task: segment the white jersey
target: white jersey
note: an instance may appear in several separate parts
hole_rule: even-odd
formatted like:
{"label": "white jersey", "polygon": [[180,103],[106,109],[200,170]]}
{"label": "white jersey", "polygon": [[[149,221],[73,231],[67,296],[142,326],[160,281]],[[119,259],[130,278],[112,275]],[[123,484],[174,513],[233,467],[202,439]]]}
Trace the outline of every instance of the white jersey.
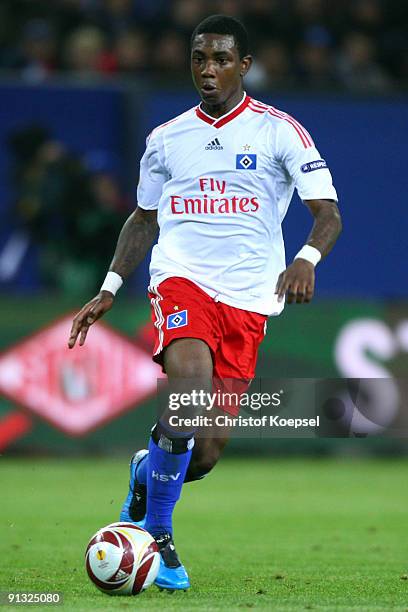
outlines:
{"label": "white jersey", "polygon": [[284,307],[274,293],[279,274],[285,269],[285,253],[281,225],[296,187],[301,200],[337,199],[330,172],[305,128],[289,115],[244,95],[242,101],[227,114],[217,119],[206,114],[198,105],[152,131],[142,158],[137,196],[139,207],[148,210],[158,209],[159,239],[153,249],[150,267],[152,287],[172,276],[184,277],[194,282],[216,300],[238,308],[269,315],[278,315]]}

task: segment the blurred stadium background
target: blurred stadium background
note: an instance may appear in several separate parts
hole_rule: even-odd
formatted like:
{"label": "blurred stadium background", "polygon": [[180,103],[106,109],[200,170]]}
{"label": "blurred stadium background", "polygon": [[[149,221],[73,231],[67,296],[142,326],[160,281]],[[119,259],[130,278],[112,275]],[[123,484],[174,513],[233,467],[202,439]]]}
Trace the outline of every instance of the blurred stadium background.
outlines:
{"label": "blurred stadium background", "polygon": [[[406,158],[408,59],[408,7],[406,1],[356,0],[217,0],[1,0],[0,17],[0,349],[0,452],[9,455],[127,454],[145,442],[147,429],[154,419],[155,368],[150,363],[151,331],[145,291],[148,279],[147,262],[139,268],[118,299],[100,334],[91,329],[87,347],[68,354],[65,344],[71,314],[98,290],[112,255],[120,227],[135,204],[138,165],[147,133],[154,127],[198,102],[189,79],[189,35],[196,24],[208,14],[219,12],[240,17],[248,28],[256,61],[245,86],[251,95],[292,113],[312,132],[334,175],[344,221],[344,232],[330,257],[318,267],[317,296],[312,306],[287,308],[283,316],[272,320],[259,359],[258,375],[268,377],[403,377],[408,365]],[[404,440],[241,440],[233,440],[228,452],[307,453],[406,453]],[[284,224],[289,260],[302,245],[311,225],[310,216],[295,196]]]}

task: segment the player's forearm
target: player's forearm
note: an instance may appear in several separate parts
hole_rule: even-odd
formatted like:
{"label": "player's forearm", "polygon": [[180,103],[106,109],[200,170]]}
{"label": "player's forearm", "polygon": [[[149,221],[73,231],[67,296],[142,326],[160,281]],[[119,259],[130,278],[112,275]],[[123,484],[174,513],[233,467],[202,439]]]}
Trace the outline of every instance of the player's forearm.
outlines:
{"label": "player's forearm", "polygon": [[141,262],[144,258],[148,250],[156,237],[158,228],[157,223],[154,218],[150,215],[141,214],[137,209],[126,221],[120,233],[112,262],[110,266],[110,271],[116,272],[124,279],[128,277]]}
{"label": "player's forearm", "polygon": [[316,210],[313,211],[314,221],[313,227],[307,239],[307,244],[318,249],[324,258],[331,250],[336,242],[339,235],[342,229],[341,217],[336,203],[327,201]]}

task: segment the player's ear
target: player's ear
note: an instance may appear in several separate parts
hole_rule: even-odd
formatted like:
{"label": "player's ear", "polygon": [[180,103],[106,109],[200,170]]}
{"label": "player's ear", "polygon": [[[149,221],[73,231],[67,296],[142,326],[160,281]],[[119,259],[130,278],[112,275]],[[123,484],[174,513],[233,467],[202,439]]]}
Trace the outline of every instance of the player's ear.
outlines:
{"label": "player's ear", "polygon": [[248,55],[243,57],[240,61],[240,76],[243,77],[246,75],[250,68],[252,64],[253,60],[252,56]]}

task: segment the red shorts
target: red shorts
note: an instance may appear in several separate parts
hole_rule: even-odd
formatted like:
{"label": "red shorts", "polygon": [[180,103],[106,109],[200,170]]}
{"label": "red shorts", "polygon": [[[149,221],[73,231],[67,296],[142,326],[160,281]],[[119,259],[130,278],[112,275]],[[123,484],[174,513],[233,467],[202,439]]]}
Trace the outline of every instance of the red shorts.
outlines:
{"label": "red shorts", "polygon": [[267,316],[237,308],[216,301],[190,280],[178,277],[171,277],[162,282],[157,288],[150,288],[149,295],[152,308],[152,318],[155,330],[155,344],[152,359],[163,366],[163,350],[174,340],[180,338],[197,338],[203,340],[210,348],[213,360],[213,376],[218,379],[236,379],[248,381],[254,378],[259,345],[265,337]]}

